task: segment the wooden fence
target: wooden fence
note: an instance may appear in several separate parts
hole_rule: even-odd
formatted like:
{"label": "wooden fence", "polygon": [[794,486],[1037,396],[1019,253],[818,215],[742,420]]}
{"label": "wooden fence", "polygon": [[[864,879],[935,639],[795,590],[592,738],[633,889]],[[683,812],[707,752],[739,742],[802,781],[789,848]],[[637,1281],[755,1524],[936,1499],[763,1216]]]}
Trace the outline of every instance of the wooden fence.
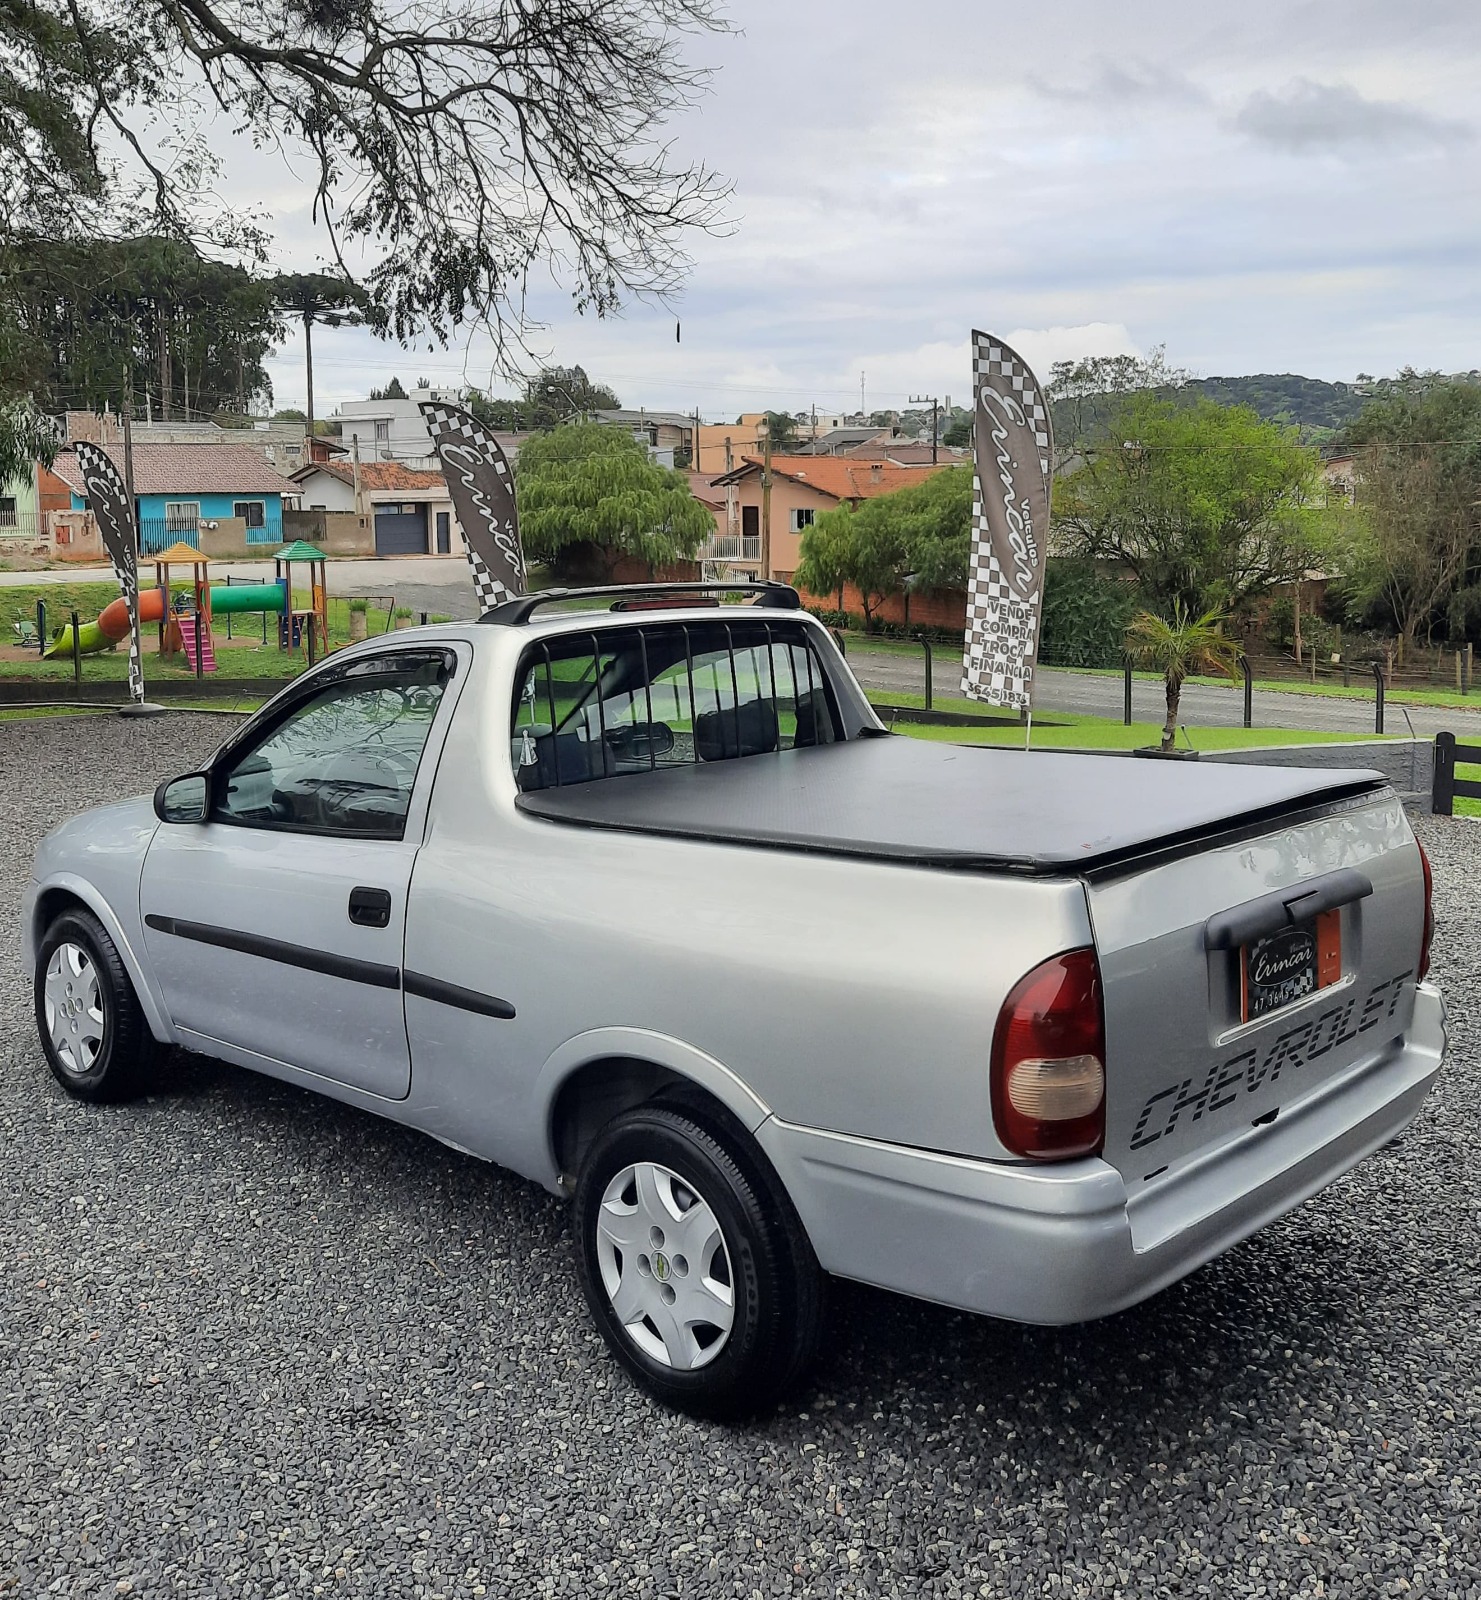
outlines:
{"label": "wooden fence", "polygon": [[1432,812],[1438,815],[1453,815],[1455,797],[1481,799],[1481,781],[1456,778],[1455,771],[1457,763],[1481,765],[1481,746],[1459,744],[1453,733],[1441,732],[1436,736],[1432,796]]}

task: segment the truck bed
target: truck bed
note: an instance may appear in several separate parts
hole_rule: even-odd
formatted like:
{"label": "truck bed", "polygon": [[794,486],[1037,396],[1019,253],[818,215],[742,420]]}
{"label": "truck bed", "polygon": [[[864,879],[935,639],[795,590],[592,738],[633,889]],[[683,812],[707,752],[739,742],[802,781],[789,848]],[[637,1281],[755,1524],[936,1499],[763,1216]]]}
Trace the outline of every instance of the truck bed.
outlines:
{"label": "truck bed", "polygon": [[1305,809],[1387,789],[1386,780],[1376,772],[1121,759],[1099,755],[978,748],[883,736],[522,792],[516,803],[523,813],[557,823],[757,847],[884,859],[945,870],[1062,874],[1109,868],[1155,849],[1173,848],[1233,830],[1264,825]]}

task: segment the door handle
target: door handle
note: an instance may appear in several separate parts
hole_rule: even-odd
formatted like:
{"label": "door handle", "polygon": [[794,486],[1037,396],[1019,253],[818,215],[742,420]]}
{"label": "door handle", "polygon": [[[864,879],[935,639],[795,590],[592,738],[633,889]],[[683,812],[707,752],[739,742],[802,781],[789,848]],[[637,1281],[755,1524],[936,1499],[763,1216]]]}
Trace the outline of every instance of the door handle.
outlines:
{"label": "door handle", "polygon": [[384,889],[360,886],[350,890],[348,909],[349,920],[356,925],[370,927],[386,927],[389,923],[392,903],[390,892]]}

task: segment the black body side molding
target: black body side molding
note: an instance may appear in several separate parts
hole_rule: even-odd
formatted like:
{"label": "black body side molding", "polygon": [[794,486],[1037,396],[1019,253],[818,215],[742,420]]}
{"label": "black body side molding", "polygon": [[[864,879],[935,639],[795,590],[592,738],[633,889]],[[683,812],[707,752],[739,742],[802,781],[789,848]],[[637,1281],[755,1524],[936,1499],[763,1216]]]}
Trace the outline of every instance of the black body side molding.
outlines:
{"label": "black body side molding", "polygon": [[394,966],[316,950],[268,937],[149,913],[144,920],[148,927],[170,935],[379,988],[398,989],[402,987],[400,969]]}
{"label": "black body side molding", "polygon": [[504,1020],[512,1020],[516,1014],[515,1008],[507,1001],[422,974],[406,971],[403,978],[404,991],[408,994],[478,1014]]}

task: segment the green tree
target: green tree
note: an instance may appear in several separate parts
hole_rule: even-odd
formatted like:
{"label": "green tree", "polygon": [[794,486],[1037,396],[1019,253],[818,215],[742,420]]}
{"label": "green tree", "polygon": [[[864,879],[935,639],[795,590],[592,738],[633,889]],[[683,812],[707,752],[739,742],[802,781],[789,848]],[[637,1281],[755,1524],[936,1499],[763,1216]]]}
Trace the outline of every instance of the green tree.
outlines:
{"label": "green tree", "polygon": [[49,466],[54,460],[61,441],[57,425],[28,400],[0,402],[0,485],[29,475],[38,459]]}
{"label": "green tree", "polygon": [[1189,380],[1189,374],[1167,362],[1164,346],[1155,346],[1146,357],[1124,354],[1057,361],[1051,366],[1046,387],[1050,397],[1057,465],[1063,465],[1100,440],[1115,414],[1130,396],[1157,394],[1164,397],[1181,389]]}
{"label": "green tree", "polygon": [[1047,665],[1082,668],[1120,667],[1125,659],[1125,631],[1137,607],[1134,585],[1103,576],[1091,563],[1052,556],[1047,560],[1040,637],[1039,660]]}
{"label": "green tree", "polygon": [[315,324],[331,327],[357,326],[367,322],[379,327],[380,320],[368,293],[348,278],[320,273],[281,274],[271,280],[272,293],[281,310],[301,322],[304,332],[307,400],[306,413],[306,433],[311,436],[315,433],[313,385],[312,331]]}
{"label": "green tree", "polygon": [[942,436],[941,443],[950,448],[966,448],[972,444],[973,424],[970,416],[956,418],[949,423]]}
{"label": "green tree", "polygon": [[1242,654],[1237,644],[1219,632],[1224,617],[1216,608],[1191,618],[1180,602],[1173,602],[1170,618],[1146,610],[1136,615],[1126,630],[1126,651],[1142,667],[1162,673],[1165,685],[1166,717],[1161,748],[1167,752],[1175,747],[1182,685],[1189,675],[1220,673],[1237,678]]}
{"label": "green tree", "polygon": [[596,424],[575,424],[538,435],[522,445],[515,470],[522,541],[529,559],[570,566],[594,563],[607,579],[623,557],[632,556],[655,567],[691,558],[715,526],[712,513],[693,497],[685,475],[652,463],[645,448],[624,431]]}
{"label": "green tree", "polygon": [[1481,605],[1481,584],[1475,571],[1481,539],[1481,387],[1462,382],[1428,383],[1417,373],[1409,385],[1397,385],[1365,407],[1350,433],[1355,460],[1354,508],[1346,523],[1352,538],[1342,558],[1343,589],[1353,610],[1378,606],[1391,617],[1399,632],[1402,654],[1443,615],[1459,635]]}
{"label": "green tree", "polygon": [[523,398],[489,397],[476,388],[469,392],[468,409],[475,418],[487,427],[499,432],[520,432],[533,430],[534,407]]}
{"label": "green tree", "polygon": [[594,411],[620,408],[620,400],[611,389],[590,379],[582,366],[569,367],[552,366],[543,368],[525,383],[524,404],[530,420],[528,425],[538,430],[545,431],[571,421],[581,421]]}
{"label": "green tree", "polygon": [[394,375],[384,388],[372,388],[369,392],[368,399],[373,400],[404,400],[408,398],[407,394],[398,377]]}
{"label": "green tree", "polygon": [[245,411],[272,393],[263,360],[283,328],[268,285],[243,269],[206,259],[192,245],[173,239],[145,237],[113,241],[28,238],[0,248],[0,395],[29,392],[50,409],[94,409],[122,404],[129,388],[148,393],[151,410],[163,419]]}
{"label": "green tree", "polygon": [[767,431],[773,451],[784,451],[798,442],[798,429],[796,419],[788,413],[776,411],[767,411],[766,416]]}
{"label": "green tree", "polygon": [[1054,483],[1054,516],[1065,553],[1118,564],[1136,577],[1145,603],[1166,612],[1175,604],[1194,617],[1213,609],[1227,612],[1276,585],[1296,580],[1305,571],[1321,541],[1323,519],[1317,496],[1318,459],[1289,429],[1261,421],[1251,410],[1199,400],[1189,404],[1142,393],[1118,403],[1083,466]]}
{"label": "green tree", "polygon": [[694,65],[693,36],[725,28],[710,0],[570,0],[532,6],[519,0],[427,0],[412,13],[394,0],[136,0],[21,0],[0,7],[0,238],[24,232],[99,239],[144,231],[265,251],[263,220],[220,203],[219,162],[197,129],[207,104],[245,148],[281,150],[294,171],[293,191],[310,196],[320,251],[348,278],[347,260],[375,262],[364,278],[396,336],[445,331],[471,318],[499,328],[519,350],[530,273],[549,264],[564,273],[578,309],[610,314],[627,294],[668,293],[683,279],[687,232],[719,222],[725,191],[704,168],[678,164],[662,124],[692,106],[708,74]]}
{"label": "green tree", "polygon": [[868,631],[874,628],[879,607],[892,594],[934,590],[965,587],[970,543],[972,472],[966,465],[943,470],[906,489],[863,501],[856,509],[843,505],[821,514],[802,537],[796,580],[815,595],[828,595],[848,583],[859,590]]}

